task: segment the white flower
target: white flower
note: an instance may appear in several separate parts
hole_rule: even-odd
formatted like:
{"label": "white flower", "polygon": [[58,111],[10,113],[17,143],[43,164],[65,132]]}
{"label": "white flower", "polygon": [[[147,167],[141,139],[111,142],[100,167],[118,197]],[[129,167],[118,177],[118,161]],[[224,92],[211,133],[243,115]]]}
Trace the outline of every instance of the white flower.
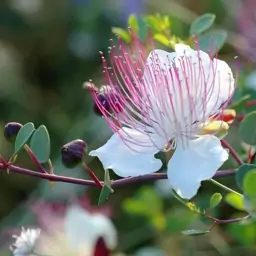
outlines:
{"label": "white flower", "polygon": [[115,248],[117,244],[117,233],[115,228],[110,219],[101,214],[96,213],[92,214],[86,211],[78,206],[72,206],[67,212],[65,220],[65,234],[69,243],[71,249],[75,251],[81,251],[85,247],[89,255],[93,255],[97,242],[99,238],[103,238],[106,246],[110,251]]}
{"label": "white flower", "polygon": [[11,247],[12,252],[13,250],[13,255],[16,256],[26,256],[30,255],[33,251],[37,240],[40,234],[41,230],[39,229],[29,229],[25,230],[23,227],[20,236],[14,235],[13,236],[16,240],[14,244]]}
{"label": "white flower", "polygon": [[105,145],[88,153],[92,156],[98,156],[105,169],[112,169],[118,175],[122,177],[145,175],[159,170],[162,165],[161,161],[153,156],[160,151],[176,150],[168,163],[168,179],[172,188],[183,198],[190,199],[196,194],[201,182],[212,178],[218,169],[228,158],[228,151],[222,147],[219,139],[212,135],[203,135],[202,130],[207,124],[208,119],[221,113],[230,99],[235,89],[235,81],[231,70],[226,62],[211,57],[203,51],[195,50],[184,44],[176,44],[175,52],[169,53],[162,50],[154,50],[145,58],[141,49],[134,53],[135,59],[127,53],[122,43],[119,52],[116,47],[112,47],[111,53],[112,61],[112,68],[107,67],[106,62],[103,57],[103,62],[108,85],[106,90],[93,93],[95,101],[114,133]]}
{"label": "white flower", "polygon": [[50,224],[54,227],[46,232],[45,232],[40,240],[40,244],[37,246],[37,250],[40,254],[44,255],[63,256],[94,256],[95,249],[97,243],[99,239],[103,239],[104,245],[110,251],[116,247],[117,243],[117,233],[115,228],[110,219],[103,215],[98,213],[90,213],[78,206],[74,205],[68,208],[62,226],[57,225],[55,229],[54,223]]}

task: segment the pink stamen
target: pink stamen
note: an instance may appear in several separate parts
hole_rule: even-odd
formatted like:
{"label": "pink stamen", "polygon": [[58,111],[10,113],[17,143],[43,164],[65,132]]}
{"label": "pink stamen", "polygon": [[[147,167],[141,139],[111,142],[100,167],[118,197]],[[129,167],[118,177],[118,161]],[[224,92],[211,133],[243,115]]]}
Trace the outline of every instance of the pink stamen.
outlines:
{"label": "pink stamen", "polygon": [[[164,145],[159,146],[152,134],[160,136],[171,149],[177,145],[173,139],[180,141],[185,147],[188,139],[195,137],[199,123],[207,126],[207,121],[210,117],[220,115],[228,103],[233,93],[233,89],[230,85],[228,99],[224,102],[220,102],[218,95],[221,94],[222,79],[217,64],[217,60],[210,56],[209,64],[203,63],[202,57],[204,53],[200,51],[197,41],[195,44],[196,51],[192,53],[185,51],[180,57],[177,53],[175,58],[171,59],[166,55],[164,64],[161,55],[161,58],[155,50],[151,52],[150,57],[146,58],[148,52],[136,36],[132,29],[130,31],[133,42],[128,48],[119,38],[116,46],[112,40],[109,52],[111,67],[108,67],[107,62],[102,53],[100,53],[103,66],[103,72],[106,86],[99,91],[91,90],[92,96],[96,104],[112,130],[120,135],[126,145],[135,151],[132,145],[136,145],[142,147],[156,147],[162,150]],[[147,143],[140,137],[135,138],[120,128],[128,127],[141,133],[148,136],[149,140]],[[100,92],[106,97],[107,103],[104,105],[99,98]],[[211,102],[213,97],[217,99],[215,102]],[[149,31],[149,41],[152,36]]]}

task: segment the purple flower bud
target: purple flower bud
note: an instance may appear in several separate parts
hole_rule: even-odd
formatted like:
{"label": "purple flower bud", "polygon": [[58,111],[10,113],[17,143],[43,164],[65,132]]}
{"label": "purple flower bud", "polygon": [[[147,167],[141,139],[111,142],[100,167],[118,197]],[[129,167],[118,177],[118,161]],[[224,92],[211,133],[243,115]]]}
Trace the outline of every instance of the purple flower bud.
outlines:
{"label": "purple flower bud", "polygon": [[112,92],[111,88],[108,86],[102,86],[102,87],[98,92],[94,92],[93,99],[94,97],[94,104],[93,109],[96,114],[100,116],[111,116],[115,114],[117,114],[121,112],[123,108],[120,101],[118,96],[116,93]]}
{"label": "purple flower bud", "polygon": [[10,122],[6,124],[4,130],[4,135],[7,141],[12,142],[14,142],[19,131],[23,125],[19,123],[15,122]]}
{"label": "purple flower bud", "polygon": [[63,165],[67,167],[68,168],[73,168],[82,162],[84,155],[85,157],[86,151],[85,153],[87,144],[82,140],[80,139],[76,139],[68,143],[63,146],[61,151],[62,161]]}

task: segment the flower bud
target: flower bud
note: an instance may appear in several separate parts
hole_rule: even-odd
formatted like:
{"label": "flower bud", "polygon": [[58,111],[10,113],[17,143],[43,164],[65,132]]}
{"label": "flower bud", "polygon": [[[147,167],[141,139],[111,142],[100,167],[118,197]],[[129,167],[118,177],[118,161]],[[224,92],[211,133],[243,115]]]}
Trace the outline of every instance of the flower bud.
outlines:
{"label": "flower bud", "polygon": [[204,135],[209,134],[214,135],[219,138],[221,139],[226,136],[227,133],[229,129],[229,125],[226,122],[222,121],[215,121],[211,122],[208,122],[205,126],[201,127],[201,134]]}
{"label": "flower bud", "polygon": [[110,252],[105,243],[104,239],[101,236],[97,241],[95,248],[94,255],[92,256],[102,256],[102,255],[106,256],[110,256]]}
{"label": "flower bud", "polygon": [[213,121],[214,120],[218,121],[217,120],[226,122],[228,124],[234,123],[233,122],[236,116],[236,111],[232,109],[227,109],[223,111],[217,118],[215,117],[213,117]]}
{"label": "flower bud", "polygon": [[122,108],[118,95],[114,92],[112,92],[112,89],[108,86],[102,86],[100,90],[95,94],[95,97],[93,109],[96,114],[100,116],[106,115],[110,115],[114,113],[118,113],[121,112]]}
{"label": "flower bud", "polygon": [[15,122],[10,122],[6,124],[4,130],[4,135],[7,141],[12,142],[14,142],[19,131],[23,125],[19,123]]}
{"label": "flower bud", "polygon": [[63,165],[67,167],[68,168],[73,168],[82,162],[84,155],[85,157],[86,144],[83,140],[77,139],[78,140],[74,140],[68,143],[63,146],[61,151],[62,161]]}

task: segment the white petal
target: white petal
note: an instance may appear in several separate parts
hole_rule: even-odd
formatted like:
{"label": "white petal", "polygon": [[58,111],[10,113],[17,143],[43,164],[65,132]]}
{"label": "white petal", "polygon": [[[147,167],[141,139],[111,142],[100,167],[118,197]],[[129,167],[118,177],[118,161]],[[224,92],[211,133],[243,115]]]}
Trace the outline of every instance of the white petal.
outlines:
{"label": "white petal", "polygon": [[186,199],[190,199],[195,196],[201,184],[201,181],[211,179],[214,175],[218,169],[228,158],[228,154],[227,150],[222,147],[220,141],[217,137],[210,135],[205,135],[193,140],[188,141],[188,144],[185,148],[181,145],[177,145],[176,151],[174,153],[168,164],[168,179],[173,189],[182,197]]}
{"label": "white petal", "polygon": [[212,60],[208,54],[202,51],[194,50],[188,46],[183,44],[177,44],[175,47],[175,52],[169,53],[162,50],[155,50],[150,53],[146,63],[143,78],[144,83],[142,92],[143,98],[149,106],[147,110],[149,120],[154,120],[151,125],[157,133],[164,137],[169,139],[182,133],[191,136],[195,131],[198,122],[204,123],[212,115],[219,111],[223,105],[229,100],[234,91],[235,83],[231,69],[226,62],[216,59]]}
{"label": "white petal", "polygon": [[74,252],[78,252],[83,248],[87,248],[88,251],[94,251],[97,241],[100,237],[102,237],[108,248],[111,249],[115,248],[117,244],[117,232],[110,219],[101,214],[91,214],[78,206],[71,206],[68,210],[65,219],[65,233],[69,243],[70,247]]}
{"label": "white petal", "polygon": [[97,230],[98,236],[103,238],[107,248],[111,250],[113,250],[117,245],[117,232],[114,226],[110,220],[103,215],[101,214],[94,214],[93,217],[92,221],[94,226],[94,229]]}
{"label": "white petal", "polygon": [[[187,102],[186,105],[187,111],[182,105],[183,111],[183,115],[187,113],[191,113],[191,109],[193,109],[195,118],[199,121],[205,120],[211,115],[217,112],[222,105],[224,103],[229,100],[233,93],[235,88],[235,81],[231,70],[227,63],[216,58],[212,59],[210,57],[207,53],[200,50],[194,50],[187,45],[177,44],[175,47],[176,54],[175,65],[179,71],[180,86],[182,87],[182,96],[184,103]],[[186,85],[188,84],[189,92]]]}
{"label": "white petal", "polygon": [[[99,148],[90,152],[89,155],[93,156],[97,156],[103,165],[104,169],[111,169],[119,176],[123,177],[134,176],[132,177],[143,175],[154,172],[160,169],[162,165],[161,161],[155,158],[154,156],[164,144],[162,139],[152,134],[150,137],[146,134],[142,133],[138,131],[127,128],[123,128],[117,133],[113,134],[106,144]],[[138,144],[135,144],[137,139]]]}

